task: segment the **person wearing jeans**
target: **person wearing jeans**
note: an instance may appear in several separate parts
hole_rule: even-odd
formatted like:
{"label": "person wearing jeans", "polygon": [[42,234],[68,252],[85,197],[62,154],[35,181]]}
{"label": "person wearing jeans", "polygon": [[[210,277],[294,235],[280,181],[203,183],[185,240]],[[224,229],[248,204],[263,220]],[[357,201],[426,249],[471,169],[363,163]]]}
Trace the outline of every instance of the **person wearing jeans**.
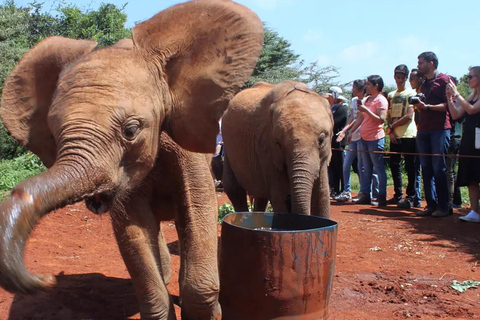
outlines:
{"label": "person wearing jeans", "polygon": [[[437,72],[438,62],[437,56],[432,52],[424,52],[418,56],[418,71],[426,76],[420,87],[420,91],[423,95],[414,106],[419,110],[419,120],[417,136],[417,144],[420,155],[425,196],[427,205],[424,211],[416,213],[417,216],[445,217],[453,213],[451,208],[448,203],[448,186],[446,174],[446,168],[445,155],[448,151],[451,125],[449,120],[449,116],[446,111],[447,105],[446,88],[451,78],[446,75]],[[431,156],[425,154],[435,154]]]}
{"label": "person wearing jeans", "polygon": [[[361,172],[361,186],[360,191],[362,195],[356,204],[371,204],[371,186],[373,170],[378,174],[379,182],[379,191],[376,205],[383,206],[387,205],[386,196],[386,175],[383,157],[384,146],[385,142],[385,133],[383,127],[385,120],[388,107],[388,100],[381,94],[384,84],[383,79],[377,75],[372,75],[367,78],[366,90],[369,95],[364,104],[359,100],[357,100],[359,116],[351,131],[355,131],[360,126],[361,139],[359,145],[359,157],[362,163],[363,169]],[[350,133],[347,140],[351,140],[352,133]]]}
{"label": "person wearing jeans", "polygon": [[[343,164],[343,173],[344,187],[342,193],[334,199],[340,202],[343,202],[352,200],[350,178],[350,169],[356,157],[358,160],[357,151],[359,147],[358,143],[361,138],[360,133],[360,127],[354,132],[352,134],[351,141],[347,141],[348,147]],[[354,80],[352,87],[352,93],[353,97],[351,101],[349,116],[347,124],[337,135],[336,141],[339,142],[343,141],[349,129],[352,128],[356,121],[358,112],[357,107],[357,99],[363,100],[365,96],[366,80]],[[361,162],[357,160],[357,172],[359,176],[359,181],[361,176],[360,173],[362,170]]]}

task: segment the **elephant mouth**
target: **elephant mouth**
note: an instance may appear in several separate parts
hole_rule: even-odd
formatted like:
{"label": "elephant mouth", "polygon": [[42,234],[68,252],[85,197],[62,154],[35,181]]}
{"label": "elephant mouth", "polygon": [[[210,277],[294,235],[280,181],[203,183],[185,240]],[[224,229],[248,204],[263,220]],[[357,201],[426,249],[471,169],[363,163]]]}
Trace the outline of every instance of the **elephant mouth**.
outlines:
{"label": "elephant mouth", "polygon": [[86,206],[92,213],[97,214],[103,214],[110,210],[112,206],[114,198],[113,194],[109,192],[102,192],[104,193],[99,193],[89,197],[85,198],[85,202]]}

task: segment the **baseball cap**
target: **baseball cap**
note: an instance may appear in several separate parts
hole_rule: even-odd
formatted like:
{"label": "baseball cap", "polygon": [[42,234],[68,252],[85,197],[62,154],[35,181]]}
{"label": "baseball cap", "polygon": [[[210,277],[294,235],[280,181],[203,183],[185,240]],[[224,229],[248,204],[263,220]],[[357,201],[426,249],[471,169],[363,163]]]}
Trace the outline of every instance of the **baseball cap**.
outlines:
{"label": "baseball cap", "polygon": [[331,86],[328,91],[328,95],[331,95],[334,99],[338,99],[346,101],[348,100],[341,94],[343,94],[343,90],[340,87],[336,86]]}

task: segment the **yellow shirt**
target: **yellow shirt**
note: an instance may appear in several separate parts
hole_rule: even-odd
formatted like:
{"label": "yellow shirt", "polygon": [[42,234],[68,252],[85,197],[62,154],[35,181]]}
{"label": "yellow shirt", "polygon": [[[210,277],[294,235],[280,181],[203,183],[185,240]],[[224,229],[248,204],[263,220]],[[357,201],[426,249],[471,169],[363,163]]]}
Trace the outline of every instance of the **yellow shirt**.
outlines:
{"label": "yellow shirt", "polygon": [[[417,94],[413,89],[406,89],[398,93],[398,90],[393,91],[388,94],[389,106],[388,111],[388,115],[390,118],[392,123],[403,117],[407,112],[408,107],[414,107],[408,104],[408,98]],[[416,137],[417,133],[417,129],[415,121],[413,116],[411,121],[401,126],[394,127],[394,133],[397,138],[412,138]]]}

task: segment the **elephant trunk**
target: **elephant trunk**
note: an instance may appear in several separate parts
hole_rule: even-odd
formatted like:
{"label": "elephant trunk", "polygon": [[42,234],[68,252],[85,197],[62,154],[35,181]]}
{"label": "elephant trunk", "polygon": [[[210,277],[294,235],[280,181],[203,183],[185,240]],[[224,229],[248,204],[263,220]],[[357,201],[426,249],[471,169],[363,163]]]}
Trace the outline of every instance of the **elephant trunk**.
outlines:
{"label": "elephant trunk", "polygon": [[75,179],[67,168],[55,166],[45,172],[25,181],[16,186],[9,197],[0,204],[0,286],[13,293],[31,294],[44,288],[52,286],[55,282],[53,276],[43,276],[30,274],[26,269],[23,257],[25,245],[30,233],[42,216],[54,209],[64,206],[70,202],[80,199],[94,189],[94,183],[83,183],[82,179]]}
{"label": "elephant trunk", "polygon": [[309,157],[301,156],[296,156],[292,161],[290,177],[291,186],[292,190],[291,193],[292,213],[311,214],[311,204],[314,181],[318,178],[318,160],[314,161]]}

